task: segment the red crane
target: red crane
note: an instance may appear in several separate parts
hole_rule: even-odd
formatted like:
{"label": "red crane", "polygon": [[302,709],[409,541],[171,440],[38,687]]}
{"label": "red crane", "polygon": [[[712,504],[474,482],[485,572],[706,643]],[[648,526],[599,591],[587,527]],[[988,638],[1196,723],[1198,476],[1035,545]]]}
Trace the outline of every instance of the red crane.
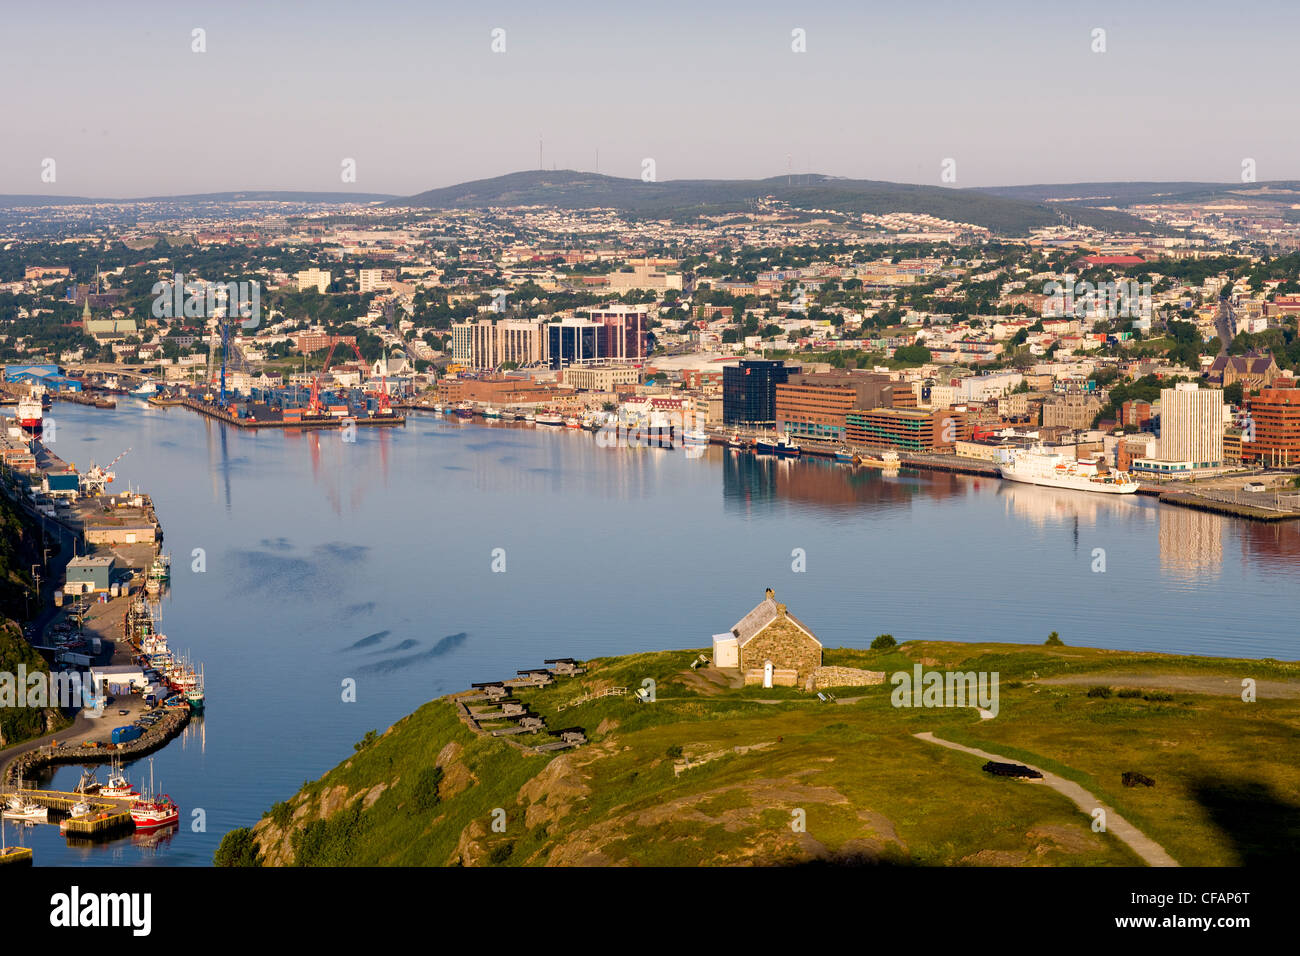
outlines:
{"label": "red crane", "polygon": [[[320,386],[320,380],[328,371],[335,348],[342,340],[336,338],[331,344],[322,370],[313,378],[309,399],[308,407],[310,414],[317,415],[322,411],[319,398]],[[350,345],[356,355],[358,362],[364,367],[366,363],[355,343],[343,343]]]}

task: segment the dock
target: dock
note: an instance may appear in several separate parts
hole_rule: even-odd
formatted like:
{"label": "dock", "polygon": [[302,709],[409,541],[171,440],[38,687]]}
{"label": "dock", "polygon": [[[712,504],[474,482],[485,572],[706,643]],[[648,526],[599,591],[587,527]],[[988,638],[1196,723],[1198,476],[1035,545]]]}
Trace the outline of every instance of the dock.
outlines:
{"label": "dock", "polygon": [[58,825],[65,834],[94,838],[134,828],[129,809],[134,797],[125,798],[105,797],[94,794],[11,787],[2,787],[0,791],[0,801],[17,794],[26,801],[57,811],[67,817],[75,803],[84,802],[91,806],[90,813],[56,822],[47,820],[47,825]]}
{"label": "dock", "polygon": [[240,428],[252,430],[265,429],[337,429],[347,421],[358,427],[392,427],[405,425],[405,417],[400,414],[364,417],[305,416],[298,420],[241,418],[218,406],[192,398],[167,398],[155,395],[147,400],[149,404],[158,407],[185,407],[205,416]]}

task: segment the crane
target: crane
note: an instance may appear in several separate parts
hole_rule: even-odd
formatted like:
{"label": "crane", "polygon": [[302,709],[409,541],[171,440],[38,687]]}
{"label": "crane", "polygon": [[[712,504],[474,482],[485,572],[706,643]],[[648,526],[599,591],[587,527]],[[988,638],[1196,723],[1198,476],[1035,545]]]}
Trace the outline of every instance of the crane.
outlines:
{"label": "crane", "polygon": [[[309,400],[308,409],[311,414],[320,414],[321,408],[319,396],[320,390],[320,380],[328,371],[336,347],[342,340],[335,338],[331,344],[322,370],[313,378]],[[356,355],[358,362],[364,367],[366,363],[355,343],[345,343],[350,345]]]}
{"label": "crane", "polygon": [[113,482],[116,474],[111,470],[115,464],[131,451],[129,447],[106,466],[98,466],[92,461],[90,469],[82,476],[83,489],[87,495],[92,496],[106,492],[106,485]]}

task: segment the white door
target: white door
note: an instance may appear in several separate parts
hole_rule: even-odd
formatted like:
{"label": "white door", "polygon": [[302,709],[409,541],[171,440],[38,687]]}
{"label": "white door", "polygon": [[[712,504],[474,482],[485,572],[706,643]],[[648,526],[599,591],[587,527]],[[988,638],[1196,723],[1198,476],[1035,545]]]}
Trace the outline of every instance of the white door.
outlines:
{"label": "white door", "polygon": [[773,682],[774,666],[771,660],[766,660],[764,666],[763,688],[773,688]]}

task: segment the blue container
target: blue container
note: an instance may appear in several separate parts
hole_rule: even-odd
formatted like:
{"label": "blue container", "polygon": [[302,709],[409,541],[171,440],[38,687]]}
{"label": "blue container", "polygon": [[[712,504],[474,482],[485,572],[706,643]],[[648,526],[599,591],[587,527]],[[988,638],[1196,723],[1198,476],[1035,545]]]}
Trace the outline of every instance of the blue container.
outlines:
{"label": "blue container", "polygon": [[112,734],[112,742],[117,744],[130,742],[139,738],[142,734],[142,729],[136,725],[125,725],[113,729]]}

